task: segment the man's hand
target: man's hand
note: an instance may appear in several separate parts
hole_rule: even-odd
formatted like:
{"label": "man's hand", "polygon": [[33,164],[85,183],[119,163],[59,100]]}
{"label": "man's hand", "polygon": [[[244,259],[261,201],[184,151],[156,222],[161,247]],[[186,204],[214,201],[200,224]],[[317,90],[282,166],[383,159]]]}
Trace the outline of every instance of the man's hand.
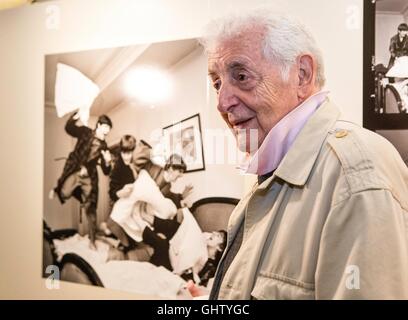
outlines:
{"label": "man's hand", "polygon": [[79,176],[82,177],[88,177],[88,171],[86,167],[85,166],[81,166],[79,173]]}
{"label": "man's hand", "polygon": [[198,286],[191,280],[189,280],[186,285],[187,288],[192,296],[195,297],[205,296],[209,294],[208,290],[204,287]]}
{"label": "man's hand", "polygon": [[111,154],[109,150],[101,150],[101,153],[103,157],[105,162],[108,164],[112,161],[112,157]]}
{"label": "man's hand", "polygon": [[154,215],[150,213],[146,212],[146,210],[141,210],[140,213],[140,217],[141,215],[142,219],[149,223],[151,225],[153,225],[154,221]]}
{"label": "man's hand", "polygon": [[182,193],[182,198],[185,199],[192,193],[194,187],[190,184],[189,185],[185,187],[184,191]]}
{"label": "man's hand", "polygon": [[116,195],[120,198],[125,198],[127,197],[132,193],[133,189],[133,184],[126,184],[121,190],[117,191]]}
{"label": "man's hand", "polygon": [[75,113],[75,114],[72,119],[74,120],[78,120],[80,117],[79,112]]}

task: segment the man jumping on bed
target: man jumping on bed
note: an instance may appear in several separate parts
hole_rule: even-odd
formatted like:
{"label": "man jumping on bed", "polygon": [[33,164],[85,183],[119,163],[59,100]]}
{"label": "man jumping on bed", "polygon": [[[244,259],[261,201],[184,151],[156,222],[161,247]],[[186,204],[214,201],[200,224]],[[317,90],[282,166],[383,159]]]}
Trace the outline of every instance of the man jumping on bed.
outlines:
{"label": "man jumping on bed", "polygon": [[94,130],[87,127],[76,125],[79,118],[78,113],[74,113],[68,120],[65,127],[66,132],[77,140],[74,150],[70,153],[66,162],[61,176],[58,180],[57,185],[50,193],[50,199],[52,199],[56,193],[62,205],[72,196],[81,203],[81,207],[85,212],[88,221],[90,242],[92,247],[95,248],[96,221],[96,213],[98,197],[98,180],[97,165],[101,166],[102,170],[105,175],[109,174],[111,167],[111,155],[108,149],[105,139],[112,127],[112,122],[108,116],[102,115],[98,118],[96,126]]}

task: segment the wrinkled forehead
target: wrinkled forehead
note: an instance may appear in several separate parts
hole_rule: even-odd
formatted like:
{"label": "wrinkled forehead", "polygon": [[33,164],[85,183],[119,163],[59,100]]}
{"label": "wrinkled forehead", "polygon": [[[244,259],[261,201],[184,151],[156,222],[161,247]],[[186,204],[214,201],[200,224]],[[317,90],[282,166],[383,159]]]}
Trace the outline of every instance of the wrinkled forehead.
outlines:
{"label": "wrinkled forehead", "polygon": [[208,70],[209,74],[217,73],[241,66],[244,67],[249,67],[253,66],[263,58],[263,37],[257,34],[251,38],[251,34],[245,33],[244,34],[240,34],[231,38],[221,40],[214,44],[212,48],[208,50]]}

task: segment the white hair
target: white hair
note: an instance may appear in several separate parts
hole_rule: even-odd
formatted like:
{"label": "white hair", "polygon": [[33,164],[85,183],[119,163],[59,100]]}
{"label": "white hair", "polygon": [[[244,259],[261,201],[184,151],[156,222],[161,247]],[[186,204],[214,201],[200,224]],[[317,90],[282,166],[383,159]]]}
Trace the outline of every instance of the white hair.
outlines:
{"label": "white hair", "polygon": [[280,66],[281,76],[284,81],[288,80],[290,67],[295,63],[297,57],[302,54],[309,54],[314,57],[316,64],[316,84],[321,88],[325,85],[324,65],[321,51],[312,35],[306,27],[302,23],[295,19],[281,14],[277,14],[265,9],[259,10],[260,9],[241,15],[237,15],[216,19],[210,22],[206,28],[206,32],[200,42],[208,52],[213,50],[220,42],[234,38],[251,27],[260,27],[266,29],[263,47],[263,51],[264,57]]}

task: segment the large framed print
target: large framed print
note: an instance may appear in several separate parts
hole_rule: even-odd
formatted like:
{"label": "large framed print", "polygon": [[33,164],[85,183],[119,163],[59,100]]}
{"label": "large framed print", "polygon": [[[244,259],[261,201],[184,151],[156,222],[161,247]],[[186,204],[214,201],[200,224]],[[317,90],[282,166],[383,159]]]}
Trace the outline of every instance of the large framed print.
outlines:
{"label": "large framed print", "polygon": [[[59,280],[91,285],[169,299],[193,299],[185,284],[191,279],[209,291],[218,262],[225,247],[227,222],[237,200],[223,202],[229,195],[222,189],[206,192],[205,185],[208,173],[229,182],[236,173],[225,173],[222,167],[186,177],[182,171],[175,175],[174,166],[162,147],[163,131],[174,150],[183,156],[189,172],[205,169],[200,117],[207,109],[206,93],[207,74],[196,70],[206,70],[207,62],[203,48],[195,38],[171,41],[46,55],[45,60],[43,223],[43,277],[48,278],[57,275]],[[189,118],[179,121],[183,114],[195,114]],[[220,210],[214,210],[214,203],[221,202]],[[192,95],[185,100],[186,90]]]}

